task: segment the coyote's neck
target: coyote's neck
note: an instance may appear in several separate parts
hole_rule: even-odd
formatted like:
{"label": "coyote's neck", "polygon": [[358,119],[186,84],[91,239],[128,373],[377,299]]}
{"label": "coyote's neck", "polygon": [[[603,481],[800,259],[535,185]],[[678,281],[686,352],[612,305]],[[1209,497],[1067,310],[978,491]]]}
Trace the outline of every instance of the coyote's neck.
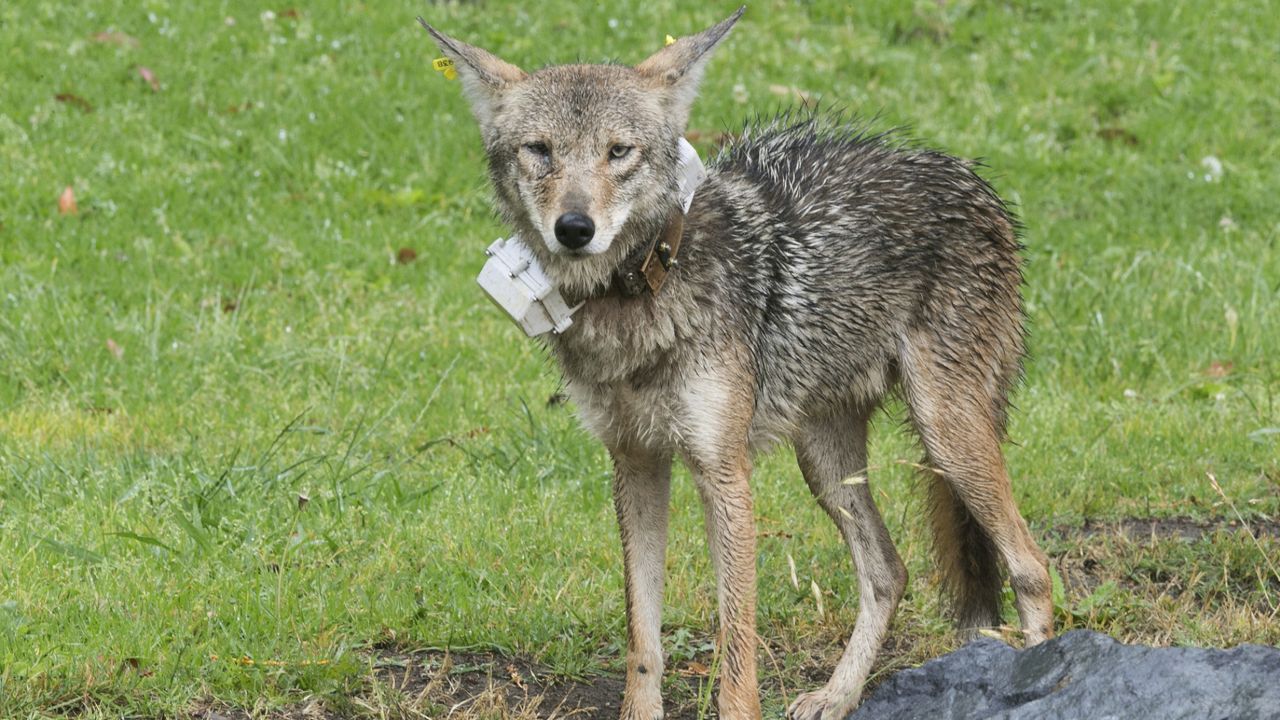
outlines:
{"label": "coyote's neck", "polygon": [[606,292],[618,292],[631,297],[647,294],[656,295],[660,293],[669,273],[678,267],[678,256],[684,233],[685,219],[683,209],[677,208],[672,211],[662,230],[651,240],[640,245],[625,258],[614,274],[613,281]]}

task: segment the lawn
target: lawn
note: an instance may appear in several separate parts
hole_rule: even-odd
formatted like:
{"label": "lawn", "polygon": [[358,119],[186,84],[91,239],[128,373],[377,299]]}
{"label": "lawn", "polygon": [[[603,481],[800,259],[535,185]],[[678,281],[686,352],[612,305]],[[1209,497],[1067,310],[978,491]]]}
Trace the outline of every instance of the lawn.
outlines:
{"label": "lawn", "polygon": [[[557,370],[473,285],[486,245],[504,232],[490,211],[480,139],[457,84],[430,69],[437,52],[414,16],[527,68],[574,60],[632,62],[729,14],[735,7],[676,3],[322,2],[295,4],[11,0],[0,5],[0,717],[159,717],[220,714],[445,717],[450,707],[437,693],[412,694],[387,678],[439,653],[516,659],[555,682],[617,677],[624,634],[622,578],[606,456],[557,399]],[[1093,627],[1127,641],[1224,646],[1245,642],[1280,644],[1280,223],[1280,98],[1273,88],[1280,17],[1267,3],[1162,1],[858,2],[754,2],[710,66],[689,133],[705,156],[747,116],[814,101],[845,108],[960,156],[978,157],[1024,221],[1031,351],[1007,450],[1019,503],[1060,577],[1058,628]],[[857,591],[847,553],[784,449],[757,462],[762,684],[768,715],[832,665],[855,614]],[[891,406],[872,436],[872,485],[913,577],[881,665],[884,673],[955,647],[939,604],[913,474],[920,452]],[[695,491],[682,471],[675,480],[665,630],[672,716],[704,705],[716,600]],[[520,714],[497,700],[460,708],[474,718]]]}

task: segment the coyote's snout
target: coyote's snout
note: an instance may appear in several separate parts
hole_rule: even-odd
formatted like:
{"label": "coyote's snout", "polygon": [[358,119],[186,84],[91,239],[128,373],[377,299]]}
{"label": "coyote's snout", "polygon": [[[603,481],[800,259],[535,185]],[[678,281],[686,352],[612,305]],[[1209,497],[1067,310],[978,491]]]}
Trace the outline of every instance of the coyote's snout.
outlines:
{"label": "coyote's snout", "polygon": [[798,697],[787,712],[795,719],[842,719],[854,706],[906,585],[906,571],[874,503],[867,479],[867,423],[887,393],[899,389],[926,454],[935,547],[957,622],[965,631],[999,624],[1003,570],[1007,572],[1028,644],[1052,635],[1051,587],[1046,562],[1015,506],[1001,449],[1010,389],[1016,384],[1024,351],[1020,248],[1011,214],[990,186],[964,161],[865,132],[839,119],[803,113],[749,126],[715,158],[687,210],[680,191],[681,139],[707,60],[741,15],[742,10],[700,34],[680,39],[633,68],[619,65],[552,66],[530,74],[486,52],[427,28],[454,64],[482,131],[498,210],[570,304],[581,304],[564,332],[545,336],[586,427],[607,446],[615,466],[613,490],[624,550],[628,639],[623,718],[660,719],[663,656],[660,633],[671,462],[677,456],[689,467],[701,499],[716,574],[722,656],[718,702],[722,719],[757,718],[755,595],[755,534],[750,481],[753,453],[779,438],[793,443],[804,479],[849,546],[858,577],[860,611],[845,653],[825,687]]}

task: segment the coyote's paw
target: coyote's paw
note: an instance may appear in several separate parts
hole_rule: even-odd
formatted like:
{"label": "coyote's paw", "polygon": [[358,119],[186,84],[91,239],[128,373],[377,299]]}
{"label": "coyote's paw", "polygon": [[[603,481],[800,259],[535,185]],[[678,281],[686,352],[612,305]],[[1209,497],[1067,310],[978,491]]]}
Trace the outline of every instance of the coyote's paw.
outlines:
{"label": "coyote's paw", "polygon": [[664,714],[660,696],[646,699],[633,698],[630,694],[624,698],[620,716],[621,720],[663,720]]}
{"label": "coyote's paw", "polygon": [[788,708],[786,717],[790,720],[844,720],[856,704],[858,697],[833,698],[825,689],[802,694]]}

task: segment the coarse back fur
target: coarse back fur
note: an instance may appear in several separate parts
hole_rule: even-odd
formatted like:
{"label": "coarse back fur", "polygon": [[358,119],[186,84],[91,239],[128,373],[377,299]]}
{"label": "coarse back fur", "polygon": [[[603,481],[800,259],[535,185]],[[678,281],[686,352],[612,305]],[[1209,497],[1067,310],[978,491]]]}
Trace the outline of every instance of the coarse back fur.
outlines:
{"label": "coarse back fur", "polygon": [[[1004,428],[1007,392],[1017,380],[1023,348],[1019,246],[1008,209],[968,164],[942,153],[905,147],[889,134],[866,134],[860,126],[806,113],[748,127],[715,158],[689,212],[681,264],[689,272],[676,272],[660,298],[602,297],[587,305],[576,319],[577,330],[549,340],[574,392],[621,381],[670,388],[680,385],[679,371],[718,335],[730,335],[744,344],[755,389],[751,441],[760,450],[772,439],[788,437],[803,418],[849,406],[876,406],[897,380],[899,345],[910,332],[927,331],[964,350],[948,360],[981,381],[993,425]],[[624,430],[672,443],[660,424]]]}
{"label": "coarse back fur", "polygon": [[866,486],[866,422],[888,392],[900,387],[931,466],[931,515],[944,583],[954,592],[956,617],[966,629],[999,622],[1000,560],[1008,567],[1027,639],[1033,643],[1052,634],[1046,564],[1016,510],[999,446],[1024,350],[1020,247],[1015,219],[969,163],[821,113],[788,114],[749,125],[713,159],[686,215],[678,263],[659,293],[633,296],[618,290],[616,276],[658,237],[677,208],[678,146],[706,61],[742,12],[698,35],[681,39],[633,68],[615,65],[554,66],[530,73],[427,27],[456,65],[480,126],[499,212],[571,301],[584,303],[566,332],[546,339],[587,428],[604,442],[615,462],[615,497],[627,564],[628,675],[623,717],[660,717],[660,612],[670,459],[679,455],[692,470],[704,505],[718,586],[724,654],[720,717],[759,717],[754,654],[754,536],[749,479],[752,453],[781,438],[794,443],[806,481],[848,543],[858,570],[861,611],[847,650],[826,688],[797,698],[789,713],[796,718],[842,718],[854,705],[905,585],[905,571]]}

